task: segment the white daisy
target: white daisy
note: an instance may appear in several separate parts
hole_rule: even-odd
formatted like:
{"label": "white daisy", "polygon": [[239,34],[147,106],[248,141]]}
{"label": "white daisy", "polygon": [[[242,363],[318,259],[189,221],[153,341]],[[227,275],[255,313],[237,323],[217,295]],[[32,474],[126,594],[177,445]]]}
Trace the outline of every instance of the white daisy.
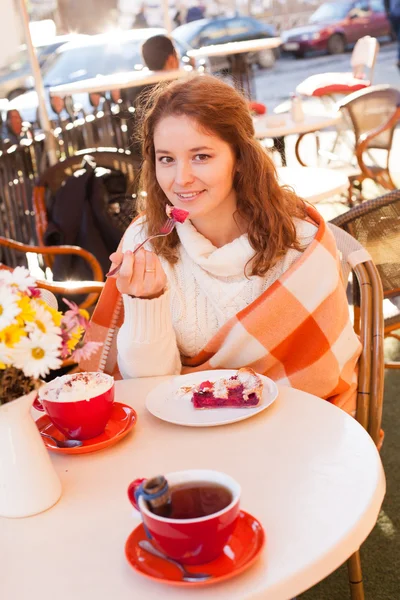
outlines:
{"label": "white daisy", "polygon": [[0,330],[12,324],[17,314],[19,314],[20,310],[17,303],[18,298],[12,292],[9,287],[5,285],[1,285],[0,281]]}
{"label": "white daisy", "polygon": [[12,361],[10,350],[6,345],[0,342],[0,367],[11,365]]}
{"label": "white daisy", "polygon": [[37,379],[46,375],[52,370],[60,367],[62,363],[61,359],[59,358],[61,341],[59,337],[54,335],[49,336],[42,333],[37,330],[28,337],[23,338],[19,344],[13,349],[14,365],[18,368],[22,369],[25,375]]}
{"label": "white daisy", "polygon": [[35,311],[35,317],[33,321],[26,324],[26,326],[29,331],[35,331],[39,330],[42,334],[51,335],[56,335],[61,336],[61,328],[55,325],[52,315],[49,310],[47,310],[45,306],[36,300],[31,300],[31,304]]}
{"label": "white daisy", "polygon": [[25,267],[17,266],[13,271],[1,270],[0,275],[0,279],[4,281],[9,284],[14,285],[21,291],[27,291],[29,287],[34,287],[36,283],[35,279]]}

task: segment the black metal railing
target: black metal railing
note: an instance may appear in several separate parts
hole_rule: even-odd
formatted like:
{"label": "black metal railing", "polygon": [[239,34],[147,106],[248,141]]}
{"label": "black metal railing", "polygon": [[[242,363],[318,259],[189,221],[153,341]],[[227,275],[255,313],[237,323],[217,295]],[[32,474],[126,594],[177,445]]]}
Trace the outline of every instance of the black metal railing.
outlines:
{"label": "black metal railing", "polygon": [[[8,132],[4,127],[0,143],[0,235],[28,244],[37,244],[34,208],[32,204],[33,188],[40,175],[49,165],[46,153],[45,136],[38,128],[37,123],[24,122],[21,132]],[[135,108],[122,100],[115,102],[105,93],[102,98],[102,103],[89,114],[85,114],[81,109],[69,115],[64,109],[60,115],[53,114],[54,118],[52,122],[57,156],[60,160],[72,156],[78,151],[88,148],[109,147],[120,149],[133,149],[138,153],[138,148],[134,136],[136,113]],[[12,251],[3,248],[0,261],[12,267],[25,259]]]}

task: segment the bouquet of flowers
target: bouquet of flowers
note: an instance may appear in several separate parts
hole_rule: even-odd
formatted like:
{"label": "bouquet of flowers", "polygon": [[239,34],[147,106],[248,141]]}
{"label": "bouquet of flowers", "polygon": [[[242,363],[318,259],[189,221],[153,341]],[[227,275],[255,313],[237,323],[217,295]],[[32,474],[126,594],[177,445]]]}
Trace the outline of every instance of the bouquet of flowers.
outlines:
{"label": "bouquet of flowers", "polygon": [[48,375],[50,371],[61,367],[63,360],[69,358],[77,362],[82,358],[89,357],[100,344],[96,342],[84,342],[82,338],[89,325],[89,315],[85,310],[79,309],[75,303],[62,299],[70,309],[63,314],[44,301],[33,277],[25,267],[16,267],[14,271],[0,270],[0,405],[16,399],[39,387],[41,383],[40,378]]}

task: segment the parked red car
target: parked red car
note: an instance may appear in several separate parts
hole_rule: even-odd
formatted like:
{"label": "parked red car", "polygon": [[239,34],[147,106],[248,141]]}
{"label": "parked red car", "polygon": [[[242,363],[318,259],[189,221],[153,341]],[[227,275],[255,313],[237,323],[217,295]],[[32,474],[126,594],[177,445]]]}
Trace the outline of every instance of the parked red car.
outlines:
{"label": "parked red car", "polygon": [[383,0],[344,0],[346,1],[324,3],[311,15],[308,25],[287,30],[281,34],[282,43],[282,50],[292,53],[297,57],[303,57],[309,51],[326,51],[331,54],[338,54],[344,52],[347,47],[354,45],[357,40],[365,35],[370,35],[377,38],[385,38],[392,39],[393,35],[390,23],[386,14]]}

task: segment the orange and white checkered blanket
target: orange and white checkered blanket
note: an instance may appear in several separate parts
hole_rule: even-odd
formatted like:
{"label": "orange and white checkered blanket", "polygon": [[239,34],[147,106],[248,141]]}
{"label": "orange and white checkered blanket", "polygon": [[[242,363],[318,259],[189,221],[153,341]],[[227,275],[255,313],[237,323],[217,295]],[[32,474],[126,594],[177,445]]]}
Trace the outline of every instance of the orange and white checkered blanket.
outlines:
{"label": "orange and white checkered blanket", "polygon": [[[361,345],[352,326],[334,237],[317,211],[313,207],[308,207],[309,216],[318,226],[316,237],[294,265],[287,271],[258,298],[225,324],[198,355],[191,358],[182,356],[183,372],[222,368],[236,368],[248,366],[282,384],[286,384],[327,399],[353,415],[356,405],[357,363],[361,350]],[[122,300],[113,279],[108,279],[92,318],[92,326],[89,333],[90,339],[104,342],[103,347],[90,359],[81,363],[80,367],[85,370],[101,370],[119,377],[117,362],[116,334],[123,321],[123,309]]]}

